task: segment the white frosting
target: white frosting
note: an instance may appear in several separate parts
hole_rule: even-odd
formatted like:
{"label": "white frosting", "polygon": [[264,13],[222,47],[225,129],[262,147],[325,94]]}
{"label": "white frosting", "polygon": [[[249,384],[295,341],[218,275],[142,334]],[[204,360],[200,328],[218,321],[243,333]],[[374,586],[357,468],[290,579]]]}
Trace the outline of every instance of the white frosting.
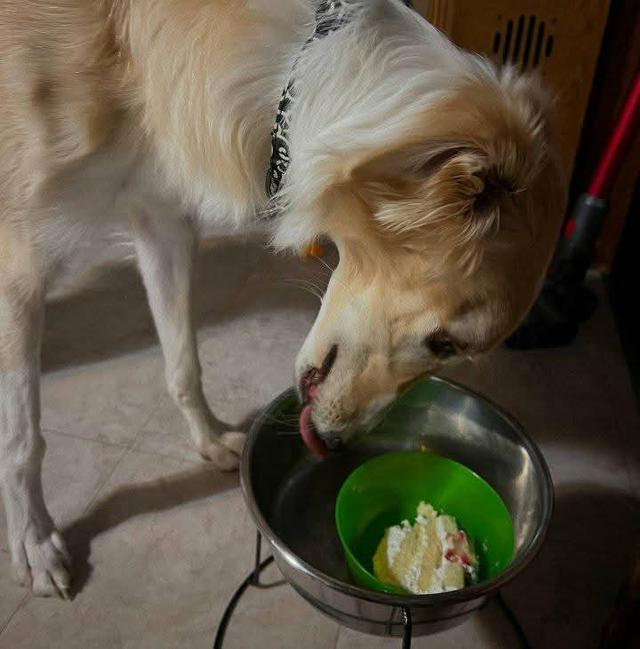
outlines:
{"label": "white frosting", "polygon": [[410,524],[406,519],[400,525],[394,526],[389,528],[387,534],[387,557],[389,565],[392,564],[400,550],[401,544],[411,528]]}
{"label": "white frosting", "polygon": [[[440,561],[433,573],[429,590],[421,590],[419,584],[422,565],[422,559],[429,543],[429,537],[425,530],[419,534],[419,544],[414,557],[406,572],[401,578],[401,585],[410,592],[417,594],[438,593],[456,589],[444,586],[445,568],[449,562],[446,555],[449,550],[456,549],[451,532],[451,518],[440,516],[429,506],[425,506],[429,508],[423,510],[427,515],[420,513],[416,516],[415,525],[425,528],[430,525],[435,525],[436,534],[440,543],[442,552]],[[388,565],[392,566],[400,550],[403,542],[412,529],[411,525],[407,519],[400,524],[387,529],[387,557]],[[473,566],[464,566],[464,570],[475,580],[475,570]]]}

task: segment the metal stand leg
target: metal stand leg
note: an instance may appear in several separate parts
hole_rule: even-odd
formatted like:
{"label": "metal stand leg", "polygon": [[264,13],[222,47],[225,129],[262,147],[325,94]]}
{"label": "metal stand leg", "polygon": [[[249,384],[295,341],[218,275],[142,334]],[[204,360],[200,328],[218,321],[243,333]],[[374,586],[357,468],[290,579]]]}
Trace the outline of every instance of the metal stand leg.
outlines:
{"label": "metal stand leg", "polygon": [[260,577],[262,573],[274,560],[272,555],[261,561],[261,535],[258,531],[256,539],[256,550],[254,568],[249,576],[243,581],[234,594],[228,604],[224,612],[218,627],[213,645],[213,649],[222,649],[228,626],[238,603],[247,589],[251,586],[262,588],[267,588],[279,584],[280,582],[273,584],[260,584]]}
{"label": "metal stand leg", "polygon": [[514,630],[523,649],[531,649],[531,645],[525,633],[514,612],[506,602],[501,592],[499,592],[496,599],[500,607]]}
{"label": "metal stand leg", "polygon": [[[256,537],[256,542],[254,566],[251,572],[240,585],[229,602],[220,621],[212,649],[222,649],[228,625],[239,602],[246,590],[250,587],[265,589],[283,584],[285,580],[269,583],[262,583],[260,579],[263,572],[274,560],[273,555],[261,560],[262,536],[258,530]],[[523,648],[526,649],[531,647],[515,615],[499,593],[497,597],[498,603],[517,634]],[[403,626],[402,649],[411,649],[412,641],[412,619],[409,607],[401,606],[400,611],[400,620]],[[394,621],[390,620],[390,624]]]}
{"label": "metal stand leg", "polygon": [[261,560],[261,556],[262,536],[259,530],[256,533],[256,544],[255,553],[254,570],[252,576],[252,585],[258,585],[261,571],[260,568]]}
{"label": "metal stand leg", "polygon": [[412,621],[411,614],[410,610],[406,607],[402,607],[401,612],[404,629],[403,636],[402,645],[402,649],[410,649],[412,642]]}
{"label": "metal stand leg", "polygon": [[[261,560],[262,540],[262,534],[257,530],[254,565],[253,570],[240,585],[230,600],[224,612],[219,624],[214,641],[213,649],[222,649],[229,623],[241,598],[249,587],[253,587],[265,589],[283,584],[285,581],[263,584],[260,580],[262,573],[274,560],[273,555]],[[402,623],[404,627],[402,645],[402,649],[411,649],[412,639],[412,622],[410,610],[406,607],[400,609]]]}
{"label": "metal stand leg", "polygon": [[[262,542],[262,534],[258,531],[256,535],[256,543],[254,565],[252,572],[248,575],[238,588],[227,605],[218,627],[212,649],[222,649],[228,625],[239,602],[246,590],[250,587],[265,589],[284,584],[283,580],[271,583],[262,583],[260,579],[263,572],[274,560],[273,555],[261,560]],[[504,600],[500,593],[496,599],[518,636],[523,648],[529,648],[530,645],[516,617]],[[402,649],[411,649],[412,641],[412,619],[409,607],[401,606],[400,611],[400,619],[403,626]]]}

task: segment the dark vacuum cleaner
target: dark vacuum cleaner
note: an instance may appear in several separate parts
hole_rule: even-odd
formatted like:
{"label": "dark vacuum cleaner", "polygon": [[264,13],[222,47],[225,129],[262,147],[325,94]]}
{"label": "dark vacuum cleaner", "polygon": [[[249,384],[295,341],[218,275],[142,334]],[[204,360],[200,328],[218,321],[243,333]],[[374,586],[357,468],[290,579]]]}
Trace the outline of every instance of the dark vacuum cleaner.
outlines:
{"label": "dark vacuum cleaner", "polygon": [[631,143],[634,132],[640,120],[640,70],[636,76],[606,147],[586,193],[580,196],[570,218],[566,222],[558,249],[540,296],[521,326],[506,342],[507,347],[514,349],[528,349],[557,347],[567,345],[575,338],[580,324],[589,318],[597,305],[597,298],[585,285],[584,281],[594,256],[596,244],[607,213],[609,196],[613,182]]}

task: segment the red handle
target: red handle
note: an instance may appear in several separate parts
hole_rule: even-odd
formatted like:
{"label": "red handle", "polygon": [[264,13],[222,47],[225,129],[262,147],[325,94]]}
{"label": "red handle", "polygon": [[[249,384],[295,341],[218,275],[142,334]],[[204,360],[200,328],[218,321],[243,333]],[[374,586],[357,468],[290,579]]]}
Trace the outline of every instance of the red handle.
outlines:
{"label": "red handle", "polygon": [[634,131],[640,119],[640,71],[638,71],[614,129],[605,149],[588,190],[589,195],[599,198],[606,198],[609,192],[625,154],[631,143]]}

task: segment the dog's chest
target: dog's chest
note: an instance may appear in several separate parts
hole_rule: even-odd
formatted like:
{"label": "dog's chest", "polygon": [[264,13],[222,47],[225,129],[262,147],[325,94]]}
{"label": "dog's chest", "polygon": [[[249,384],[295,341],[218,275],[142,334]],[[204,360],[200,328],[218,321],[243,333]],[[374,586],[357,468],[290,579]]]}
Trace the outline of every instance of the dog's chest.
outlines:
{"label": "dog's chest", "polygon": [[132,239],[133,225],[136,218],[174,219],[182,217],[186,209],[178,191],[169,187],[152,157],[137,155],[123,147],[110,147],[95,153],[48,179],[42,184],[38,198],[39,209],[35,213],[40,249],[49,271],[49,277],[52,283],[68,279],[69,274],[75,274],[78,268],[119,257],[129,257],[133,252]]}
{"label": "dog's chest", "polygon": [[149,154],[136,153],[122,146],[112,146],[89,156],[80,163],[44,183],[40,198],[41,209],[39,217],[40,245],[48,269],[50,293],[65,289],[79,281],[94,267],[120,260],[131,259],[135,254],[134,239],[137,220],[152,218],[171,227],[169,221],[189,216],[204,236],[228,235],[238,229],[226,217],[228,200],[211,189],[193,191],[171,183],[158,160]]}

